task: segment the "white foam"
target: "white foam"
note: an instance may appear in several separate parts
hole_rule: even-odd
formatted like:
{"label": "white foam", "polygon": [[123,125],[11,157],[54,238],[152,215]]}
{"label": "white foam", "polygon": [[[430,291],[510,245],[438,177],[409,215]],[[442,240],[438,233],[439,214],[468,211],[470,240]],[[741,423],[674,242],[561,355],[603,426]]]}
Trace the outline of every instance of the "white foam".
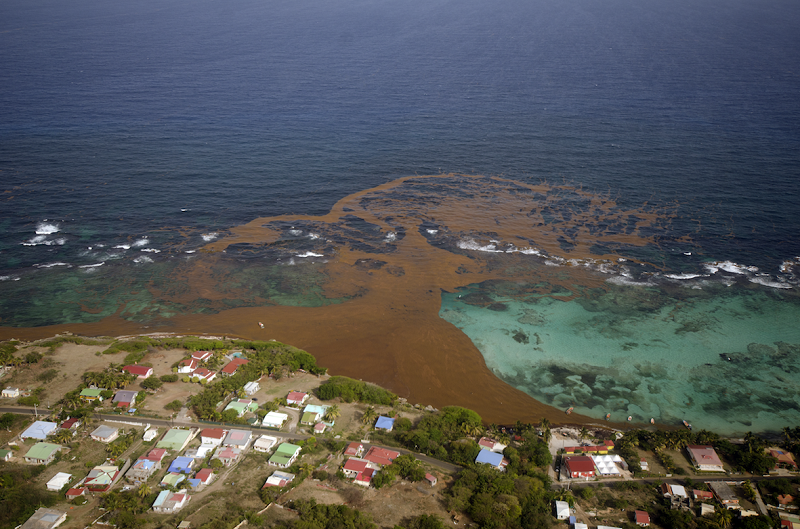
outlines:
{"label": "white foam", "polygon": [[87,265],[83,265],[79,266],[79,268],[84,269],[89,269],[99,267],[103,265],[104,263],[105,262],[101,262],[99,263]]}
{"label": "white foam", "polygon": [[126,250],[131,248],[131,246],[126,244],[120,244],[113,247],[115,249],[122,249]]}
{"label": "white foam", "polygon": [[17,276],[13,276],[9,275],[7,276],[0,276],[0,281],[10,281],[8,280],[15,281],[19,281],[21,277]]}
{"label": "white foam", "polygon": [[153,261],[154,260],[147,256],[139,256],[132,260],[136,263],[152,263]]}
{"label": "white foam", "polygon": [[192,211],[189,208],[181,208],[181,212],[185,212]]}
{"label": "white foam", "polygon": [[21,243],[22,245],[29,246],[34,246],[42,244],[44,244],[46,240],[46,236],[44,235],[39,235],[27,241]]}
{"label": "white foam", "polygon": [[190,254],[196,253],[196,250],[186,250],[185,253]]}
{"label": "white foam", "polygon": [[302,230],[292,229],[293,230],[289,230],[290,235],[299,236],[303,234]]}
{"label": "white foam", "polygon": [[431,234],[435,234],[438,233],[439,230],[431,229],[426,229],[427,233]]}
{"label": "white foam", "polygon": [[754,277],[749,279],[751,282],[765,286],[773,288],[784,289],[791,289],[792,286],[784,283],[772,280],[767,274]]}
{"label": "white foam", "polygon": [[613,284],[629,286],[651,286],[654,284],[649,281],[636,281],[631,278],[623,276],[615,276],[605,280],[608,282]]}
{"label": "white foam", "polygon": [[712,274],[721,270],[726,272],[738,274],[743,274],[754,273],[758,271],[758,268],[754,266],[748,266],[742,265],[729,261],[719,261],[717,262],[705,263],[703,266]]}
{"label": "white foam", "polygon": [[70,267],[72,266],[67,263],[61,262],[53,262],[55,263],[37,264],[33,265],[38,268],[50,268],[60,266],[65,266]]}
{"label": "white foam", "polygon": [[385,241],[388,242],[394,242],[397,238],[397,236],[395,232],[388,232],[385,238]]}
{"label": "white foam", "polygon": [[205,242],[209,242],[214,240],[218,237],[218,233],[214,232],[212,233],[204,234],[200,235]]}
{"label": "white foam", "polygon": [[473,239],[464,239],[466,240],[461,240],[456,244],[459,248],[467,250],[488,252],[493,253],[503,253],[503,250],[498,250],[495,244],[481,245]]}
{"label": "white foam", "polygon": [[310,233],[309,232],[308,237],[313,240],[321,238],[320,237],[320,235],[315,233]]}
{"label": "white foam", "polygon": [[324,255],[325,254],[320,254],[308,251],[301,254],[299,254],[296,256],[300,258],[311,257],[323,257]]}
{"label": "white foam", "polygon": [[795,266],[800,265],[800,257],[796,257],[792,260],[787,260],[782,263],[780,268],[781,272],[785,273],[789,273],[791,272],[790,268]]}
{"label": "white foam", "polygon": [[59,232],[60,230],[59,226],[55,224],[49,224],[42,222],[37,225],[35,232],[38,235],[48,235]]}
{"label": "white foam", "polygon": [[685,280],[692,279],[700,277],[706,277],[701,274],[692,274],[689,273],[685,274],[668,274],[664,276],[664,277],[672,279],[681,280]]}
{"label": "white foam", "polygon": [[150,248],[145,248],[140,250],[142,252],[156,253],[160,253],[161,251],[161,250]]}
{"label": "white foam", "polygon": [[141,238],[133,243],[133,246],[136,247],[146,246],[149,242],[149,238]]}

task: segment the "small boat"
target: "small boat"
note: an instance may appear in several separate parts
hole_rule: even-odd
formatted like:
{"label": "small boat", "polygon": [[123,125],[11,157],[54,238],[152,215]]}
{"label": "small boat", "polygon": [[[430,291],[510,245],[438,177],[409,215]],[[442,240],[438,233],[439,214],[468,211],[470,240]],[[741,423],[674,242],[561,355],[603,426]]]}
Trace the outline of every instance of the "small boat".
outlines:
{"label": "small boat", "polygon": [[258,325],[261,326],[259,327],[263,329],[264,328],[264,324],[262,322],[258,322]]}
{"label": "small boat", "polygon": [[571,407],[566,410],[566,414],[571,414],[574,408],[572,407]]}
{"label": "small boat", "polygon": [[628,416],[627,420],[630,421],[632,421],[632,416]]}
{"label": "small boat", "polygon": [[682,422],[684,426],[688,428],[690,430],[692,430],[692,425],[685,420],[682,421]]}
{"label": "small boat", "polygon": [[609,413],[607,413],[605,418],[607,419],[605,420],[610,420],[610,418],[611,414]]}

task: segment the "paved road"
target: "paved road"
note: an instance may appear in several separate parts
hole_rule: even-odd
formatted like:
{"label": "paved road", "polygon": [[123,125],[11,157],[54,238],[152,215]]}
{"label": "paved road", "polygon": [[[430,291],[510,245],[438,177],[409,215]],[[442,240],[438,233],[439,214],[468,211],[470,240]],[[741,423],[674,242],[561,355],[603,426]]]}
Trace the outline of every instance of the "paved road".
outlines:
{"label": "paved road", "polygon": [[[236,424],[228,425],[221,423],[212,423],[188,421],[181,422],[177,420],[160,419],[138,416],[127,416],[112,414],[103,414],[95,413],[93,418],[100,420],[149,424],[155,427],[168,427],[177,426],[205,428],[217,426],[251,431],[259,435],[263,434],[288,440],[304,440],[310,438],[310,435],[276,431],[267,428]],[[425,455],[400,448],[364,443],[365,448],[375,446],[400,452],[402,454],[410,454],[422,461],[450,472],[455,472],[463,468],[457,465],[441,461]],[[21,407],[0,407],[0,413],[10,413],[34,415],[34,409]],[[49,413],[42,414],[40,409],[39,414],[41,419],[48,417]]]}

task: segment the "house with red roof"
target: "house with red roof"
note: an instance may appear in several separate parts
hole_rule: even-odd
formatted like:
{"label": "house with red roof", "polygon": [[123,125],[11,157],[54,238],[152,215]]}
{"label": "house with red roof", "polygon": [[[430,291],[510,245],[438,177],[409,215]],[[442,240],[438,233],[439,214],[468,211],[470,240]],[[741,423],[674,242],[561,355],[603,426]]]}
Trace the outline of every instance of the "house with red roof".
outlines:
{"label": "house with red roof", "polygon": [[136,365],[127,365],[122,368],[122,371],[134,375],[139,379],[145,379],[153,375],[153,368],[151,367]]}
{"label": "house with red roof", "polygon": [[79,427],[81,423],[80,419],[76,418],[69,418],[63,422],[60,426],[61,429],[75,431]]}
{"label": "house with red roof", "polygon": [[191,358],[196,360],[199,362],[204,363],[208,361],[213,355],[213,353],[209,351],[196,351],[192,353]]}
{"label": "house with red roof", "polygon": [[181,360],[178,365],[178,373],[185,374],[190,374],[199,368],[199,361],[193,358]]}
{"label": "house with red roof", "polygon": [[723,464],[712,446],[702,445],[687,445],[687,450],[690,456],[691,461],[696,468],[701,471],[711,471],[724,472]]}
{"label": "house with red roof", "polygon": [[692,490],[694,500],[706,501],[704,500],[713,500],[713,493],[709,491],[704,491],[696,489]]}
{"label": "house with red roof", "polygon": [[156,448],[152,450],[145,456],[141,459],[146,459],[152,461],[160,463],[164,458],[167,454],[167,450],[162,448]]}
{"label": "house with red roof", "polygon": [[214,474],[213,470],[209,468],[204,468],[196,473],[195,478],[196,479],[200,480],[201,484],[206,485],[210,484],[213,478]]}
{"label": "house with red roof", "polygon": [[86,491],[86,487],[77,487],[75,488],[71,488],[67,491],[65,495],[67,500],[72,500],[76,498],[81,496],[85,496]]}
{"label": "house with red roof", "polygon": [[250,362],[246,359],[237,357],[232,360],[220,371],[223,376],[230,376],[236,373],[236,372],[240,366]]}
{"label": "house with red roof", "polygon": [[200,367],[193,372],[192,376],[200,378],[201,380],[204,379],[208,382],[210,382],[216,377],[217,373],[206,368]]}
{"label": "house with red roof", "polygon": [[590,456],[570,456],[564,458],[565,467],[570,478],[583,478],[587,479],[595,477],[595,469],[594,462]]}
{"label": "house with red roof", "polygon": [[226,436],[228,431],[221,428],[206,428],[201,431],[201,440],[202,444],[213,445],[217,446],[221,445]]}
{"label": "house with red roof", "polygon": [[790,452],[777,448],[768,448],[770,449],[765,449],[769,455],[776,459],[775,469],[781,468],[785,468],[793,470],[797,470],[798,466]]}
{"label": "house with red roof", "polygon": [[481,447],[497,453],[502,453],[507,446],[491,438],[487,437],[481,437],[477,444]]}
{"label": "house with red roof", "polygon": [[375,465],[379,468],[383,466],[390,465],[395,458],[399,457],[400,453],[382,448],[374,446],[369,449],[369,450],[363,459]]}
{"label": "house with red roof", "polygon": [[351,442],[347,447],[344,452],[344,456],[357,457],[361,457],[364,453],[365,448],[364,448],[363,444],[356,442]]}
{"label": "house with red roof", "polygon": [[372,479],[377,472],[377,469],[368,468],[358,473],[354,479],[354,483],[362,486],[369,487]]}
{"label": "house with red roof", "polygon": [[358,474],[368,468],[370,462],[366,460],[358,458],[349,458],[344,464],[342,468],[342,472],[349,478],[354,478]]}
{"label": "house with red roof", "polygon": [[634,514],[635,516],[635,522],[638,526],[643,527],[648,527],[650,524],[650,518],[649,513],[644,511],[636,510]]}
{"label": "house with red roof", "polygon": [[287,396],[287,404],[290,405],[301,406],[308,398],[308,394],[306,393],[295,391],[291,391]]}
{"label": "house with red roof", "polygon": [[430,473],[426,473],[425,478],[430,484],[431,486],[435,486],[437,484],[438,480],[436,476]]}

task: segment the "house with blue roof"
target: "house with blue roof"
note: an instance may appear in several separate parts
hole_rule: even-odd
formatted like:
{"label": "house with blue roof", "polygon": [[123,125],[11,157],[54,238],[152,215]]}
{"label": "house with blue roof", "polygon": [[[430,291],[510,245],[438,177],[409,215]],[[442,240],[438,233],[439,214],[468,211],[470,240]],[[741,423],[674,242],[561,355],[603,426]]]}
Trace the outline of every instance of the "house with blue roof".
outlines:
{"label": "house with blue roof", "polygon": [[141,483],[147,481],[155,472],[161,468],[160,461],[154,461],[146,459],[138,459],[131,467],[126,474],[126,479],[135,483]]}
{"label": "house with blue roof", "polygon": [[379,416],[376,422],[375,427],[377,429],[383,429],[387,431],[392,431],[395,419],[383,416]]}
{"label": "house with blue roof", "polygon": [[508,463],[508,460],[503,457],[503,455],[486,449],[482,449],[476,458],[475,462],[478,463],[487,464],[499,470],[504,470]]}
{"label": "house with blue roof", "polygon": [[174,473],[181,473],[190,474],[192,471],[192,467],[194,463],[194,459],[190,457],[181,456],[176,458],[171,464],[167,472]]}
{"label": "house with blue roof", "polygon": [[45,421],[35,421],[32,425],[27,428],[20,436],[21,439],[31,438],[41,440],[45,440],[50,435],[55,433],[58,428],[58,424],[56,423]]}

